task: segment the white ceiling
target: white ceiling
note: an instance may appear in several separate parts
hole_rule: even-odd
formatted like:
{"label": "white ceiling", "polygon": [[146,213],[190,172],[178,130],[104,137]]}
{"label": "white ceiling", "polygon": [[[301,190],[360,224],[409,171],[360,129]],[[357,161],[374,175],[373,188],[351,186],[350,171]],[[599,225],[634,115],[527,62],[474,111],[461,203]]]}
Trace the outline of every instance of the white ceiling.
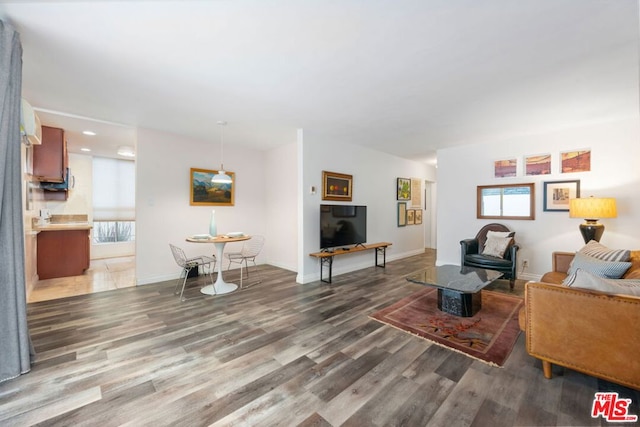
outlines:
{"label": "white ceiling", "polygon": [[[125,134],[86,142],[78,133],[91,123],[107,128],[110,122],[155,129],[212,141],[213,156],[219,143],[218,120],[226,120],[225,144],[237,144],[264,149],[295,141],[297,128],[326,136],[330,140],[350,142],[411,159],[432,161],[437,148],[500,140],[595,122],[613,120],[638,114],[638,3],[634,0],[225,0],[181,1],[0,1],[0,15],[20,32],[23,46],[23,95],[34,107],[67,115],[39,113],[45,125],[58,120],[68,132],[71,150],[90,143],[124,144],[109,138],[136,138],[133,129],[119,128]],[[90,117],[100,122],[87,122],[72,116]]]}

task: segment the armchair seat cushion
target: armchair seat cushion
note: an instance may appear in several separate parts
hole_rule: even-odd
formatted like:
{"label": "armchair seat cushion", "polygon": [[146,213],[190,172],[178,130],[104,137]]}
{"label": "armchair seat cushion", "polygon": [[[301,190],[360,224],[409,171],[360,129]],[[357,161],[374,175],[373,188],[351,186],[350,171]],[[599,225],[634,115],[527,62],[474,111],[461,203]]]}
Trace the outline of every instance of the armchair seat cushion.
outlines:
{"label": "armchair seat cushion", "polygon": [[479,254],[468,254],[464,256],[465,265],[475,267],[485,268],[486,267],[490,267],[489,269],[501,268],[502,269],[510,269],[512,265],[512,261],[502,258],[487,255]]}

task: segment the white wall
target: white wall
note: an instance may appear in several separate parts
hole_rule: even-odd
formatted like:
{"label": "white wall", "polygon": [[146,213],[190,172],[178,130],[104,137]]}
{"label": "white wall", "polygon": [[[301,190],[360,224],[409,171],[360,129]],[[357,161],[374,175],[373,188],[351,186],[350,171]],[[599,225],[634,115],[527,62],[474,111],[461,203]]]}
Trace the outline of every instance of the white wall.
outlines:
{"label": "white wall", "polygon": [[[353,175],[353,200],[347,204],[359,205],[367,205],[367,241],[371,243],[387,241],[393,244],[387,251],[387,261],[424,252],[424,224],[402,227],[397,226],[396,178],[401,177],[435,181],[435,168],[419,162],[415,162],[340,141],[328,141],[324,138],[306,130],[298,135],[299,165],[301,172],[301,180],[299,184],[299,223],[298,272],[297,281],[304,284],[320,278],[320,268],[318,260],[308,254],[320,250],[319,233],[319,206],[322,202],[322,170]],[[355,270],[373,266],[374,253],[366,251],[335,258],[333,266],[333,276]],[[311,194],[310,189],[314,185],[317,193]],[[339,204],[341,202],[323,202]]]}
{"label": "white wall", "polygon": [[[212,244],[187,243],[184,238],[194,234],[208,233],[211,211],[215,208],[218,234],[234,231],[266,235],[265,196],[265,156],[263,152],[236,147],[231,144],[225,144],[224,163],[228,170],[236,174],[235,206],[190,206],[190,168],[218,169],[220,164],[219,148],[211,143],[146,129],[138,129],[137,149],[136,192],[136,277],[138,285],[177,278],[179,271],[169,250],[169,242],[183,247],[187,255],[212,254],[214,249]],[[270,257],[270,247],[266,245],[264,250],[257,260],[259,264]],[[227,245],[228,250],[241,243]]]}
{"label": "white wall", "polygon": [[[491,222],[502,222],[516,232],[516,239],[520,246],[518,260],[529,259],[529,269],[518,277],[533,280],[551,269],[551,252],[556,251],[576,251],[585,244],[577,227],[583,220],[569,218],[568,212],[543,212],[543,181],[580,180],[581,196],[612,197],[617,198],[618,218],[600,220],[606,227],[601,243],[612,248],[640,249],[640,199],[638,191],[640,184],[640,169],[637,164],[640,157],[640,120],[636,117],[630,119],[581,127],[540,135],[525,136],[508,141],[438,150],[438,229],[437,264],[460,264],[460,240],[474,236],[480,227]],[[504,183],[524,183],[535,182],[535,220],[476,220],[476,186]],[[591,172],[560,174],[559,152],[591,148]],[[523,155],[552,154],[552,174],[540,176],[523,176]],[[518,158],[518,175],[513,178],[493,178],[493,161],[505,158]]]}
{"label": "white wall", "polygon": [[[213,245],[184,242],[186,237],[194,234],[207,233],[211,210],[215,209],[219,233],[234,231],[266,235],[266,245],[257,261],[298,272],[298,282],[305,283],[319,279],[319,264],[307,254],[319,251],[319,207],[321,203],[322,169],[352,174],[354,178],[354,196],[352,204],[368,205],[368,242],[387,241],[394,243],[387,253],[387,261],[423,252],[425,246],[423,225],[397,228],[396,177],[435,181],[435,168],[426,165],[346,143],[326,142],[321,137],[313,137],[299,130],[297,143],[290,143],[266,152],[225,145],[225,166],[236,175],[235,207],[202,207],[189,205],[189,168],[217,169],[219,162],[216,149],[210,143],[146,129],[138,129],[136,183],[136,277],[139,285],[177,278],[179,273],[167,244],[173,243],[183,247],[188,255],[213,253]],[[373,252],[365,252],[342,257],[334,263],[334,275],[373,265]],[[313,195],[308,191],[313,184],[318,191]]]}
{"label": "white wall", "polygon": [[296,142],[268,151],[265,156],[267,179],[264,180],[265,194],[265,212],[267,226],[265,247],[269,248],[267,263],[275,266],[293,271],[297,270],[297,224],[298,181],[297,158],[298,152]]}

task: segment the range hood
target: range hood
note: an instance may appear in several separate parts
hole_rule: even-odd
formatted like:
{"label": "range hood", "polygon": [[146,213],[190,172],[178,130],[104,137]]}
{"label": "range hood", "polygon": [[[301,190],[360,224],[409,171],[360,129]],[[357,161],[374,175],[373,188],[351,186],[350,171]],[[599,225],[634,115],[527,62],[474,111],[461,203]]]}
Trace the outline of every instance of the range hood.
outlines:
{"label": "range hood", "polygon": [[66,168],[65,180],[61,183],[41,182],[40,186],[43,190],[50,191],[67,191],[75,186],[75,177],[70,174],[70,168]]}

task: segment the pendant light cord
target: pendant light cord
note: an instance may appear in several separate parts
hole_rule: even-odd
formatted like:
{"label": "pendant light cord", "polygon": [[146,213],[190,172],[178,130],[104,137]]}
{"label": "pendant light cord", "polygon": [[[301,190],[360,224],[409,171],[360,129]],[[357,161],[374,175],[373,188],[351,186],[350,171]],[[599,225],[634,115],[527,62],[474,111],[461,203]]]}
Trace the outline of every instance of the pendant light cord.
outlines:
{"label": "pendant light cord", "polygon": [[217,124],[222,127],[221,128],[220,134],[221,144],[221,170],[224,171],[223,158],[224,135],[224,126],[228,123],[225,121],[218,121]]}

